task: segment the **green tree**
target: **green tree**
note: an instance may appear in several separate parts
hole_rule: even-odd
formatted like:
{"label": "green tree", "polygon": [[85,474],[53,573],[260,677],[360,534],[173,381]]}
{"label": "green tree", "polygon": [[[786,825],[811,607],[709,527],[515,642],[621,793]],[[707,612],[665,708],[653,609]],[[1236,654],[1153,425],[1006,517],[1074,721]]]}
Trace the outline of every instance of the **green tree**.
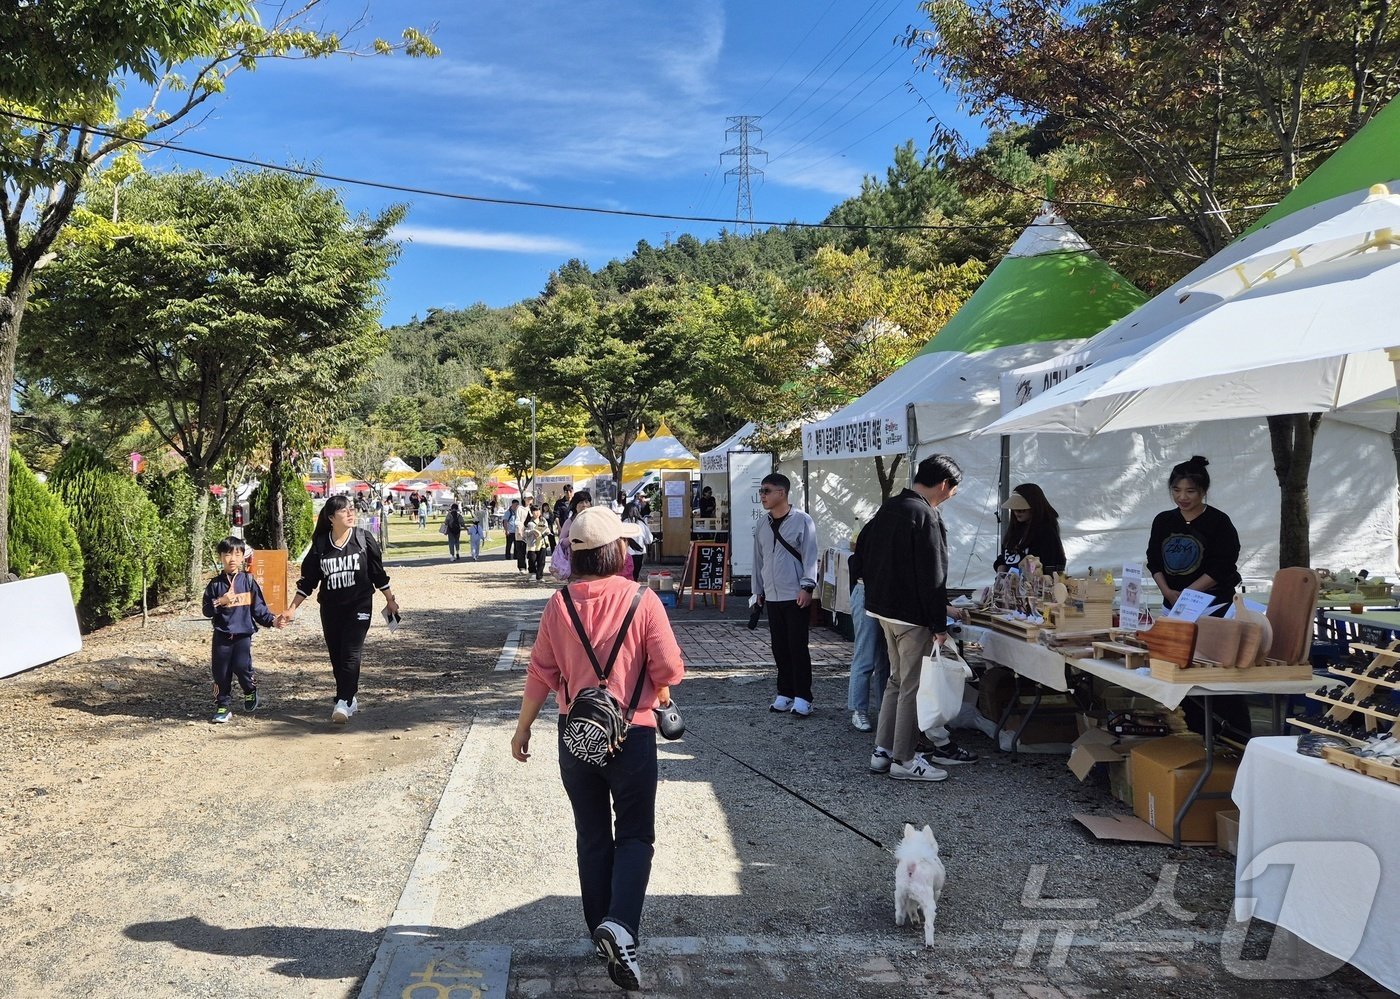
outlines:
{"label": "green tree", "polygon": [[245,538],[253,547],[262,550],[285,548],[294,558],[310,540],[314,525],[314,510],[310,495],[304,485],[300,475],[290,461],[282,464],[282,480],[278,489],[272,490],[271,472],[262,478],[249,498],[249,519],[245,529]]}
{"label": "green tree", "polygon": [[11,570],[21,578],[57,573],[67,575],[75,604],[81,598],[83,587],[83,557],[79,542],[63,504],[28,468],[16,450],[12,449],[9,455],[10,470],[9,485],[10,494],[9,521],[11,544]]}
{"label": "green tree", "polygon": [[519,387],[547,401],[582,407],[596,429],[595,444],[609,460],[615,482],[623,483],[625,453],[635,440],[645,414],[665,412],[711,381],[715,374],[710,350],[698,350],[693,333],[684,323],[686,292],[685,288],[647,287],[606,305],[587,287],[563,287],[520,318],[513,363]]}
{"label": "green tree", "polygon": [[[456,436],[459,441],[473,441],[474,447],[466,449],[466,460],[480,461],[483,453],[493,455],[511,470],[523,495],[530,474],[532,451],[530,408],[517,402],[525,393],[510,373],[488,370],[484,372],[486,382],[461,389],[459,395],[460,405]],[[570,451],[587,427],[587,419],[577,406],[538,401],[534,437],[539,470],[545,470]],[[488,468],[474,469],[480,485]]]}
{"label": "green tree", "polygon": [[116,619],[134,607],[154,581],[160,545],[160,519],[157,510],[130,474],[116,471],[107,464],[100,452],[82,445],[72,445],[49,477],[51,486],[64,504],[84,555],[84,581],[77,613],[87,629]]}
{"label": "green tree", "polygon": [[383,348],[375,310],[381,282],[398,249],[388,234],[402,213],[394,208],[375,218],[350,218],[336,193],[305,179],[269,172],[249,172],[216,179],[192,172],[138,177],[122,186],[120,222],[110,222],[113,188],[97,190],[61,239],[62,255],[46,272],[30,316],[34,338],[24,364],[82,403],[113,411],[138,410],[186,465],[196,492],[189,577],[191,594],[202,584],[205,496],[220,463],[247,446],[250,417],[271,401],[287,412],[332,401],[338,382],[366,355]]}
{"label": "green tree", "polygon": [[149,466],[137,480],[156,507],[160,520],[161,529],[153,588],[154,602],[160,603],[170,599],[189,599],[195,595],[190,589],[190,564],[195,562],[203,569],[215,564],[217,543],[229,535],[231,526],[220,500],[208,492],[204,492],[205,539],[201,550],[193,546],[193,525],[199,496],[185,467],[163,472]]}
{"label": "green tree", "polygon": [[[230,77],[268,58],[329,56],[335,54],[404,51],[412,55],[434,56],[437,51],[427,36],[408,28],[399,44],[376,39],[364,50],[349,50],[339,35],[311,26],[321,0],[306,0],[278,11],[271,24],[261,24],[249,0],[119,0],[101,4],[83,0],[46,0],[42,3],[8,4],[0,12],[0,112],[0,219],[8,262],[0,304],[0,386],[12,386],[25,313],[40,268],[53,258],[53,246],[70,218],[89,179],[115,159],[126,158],[116,172],[129,173],[140,139],[176,132],[211,96],[223,92]],[[8,462],[0,462],[0,579],[8,569]],[[0,406],[0,453],[8,453],[11,442],[11,406]],[[124,88],[133,83],[144,89],[144,102],[124,111],[118,106]]]}
{"label": "green tree", "polygon": [[401,396],[392,399],[382,405],[372,414],[370,422],[372,429],[391,443],[396,454],[420,469],[439,452],[440,437],[424,424],[425,415],[423,402],[416,397]]}

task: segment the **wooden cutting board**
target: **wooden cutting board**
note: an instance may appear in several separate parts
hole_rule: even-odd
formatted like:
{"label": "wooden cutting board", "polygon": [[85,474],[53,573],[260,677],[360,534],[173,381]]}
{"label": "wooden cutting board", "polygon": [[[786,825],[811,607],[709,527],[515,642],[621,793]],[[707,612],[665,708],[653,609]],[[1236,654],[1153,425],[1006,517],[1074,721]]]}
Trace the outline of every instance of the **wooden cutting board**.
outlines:
{"label": "wooden cutting board", "polygon": [[1165,618],[1161,618],[1155,621],[1152,628],[1137,633],[1137,640],[1149,649],[1151,658],[1170,662],[1182,668],[1189,667],[1192,662],[1197,640],[1197,623]]}
{"label": "wooden cutting board", "polygon": [[1261,615],[1253,614],[1264,621],[1264,627],[1252,620],[1239,620],[1241,637],[1235,665],[1239,667],[1248,667],[1253,668],[1263,666],[1265,649],[1263,647],[1264,629],[1267,625],[1267,619]]}
{"label": "wooden cutting board", "polygon": [[1267,612],[1267,617],[1273,632],[1268,658],[1291,664],[1306,662],[1310,651],[1319,587],[1319,576],[1314,570],[1300,567],[1290,567],[1279,570],[1275,575]]}
{"label": "wooden cutting board", "polygon": [[1197,639],[1193,659],[1202,660],[1221,665],[1232,666],[1237,662],[1242,638],[1242,625],[1238,621],[1206,616],[1197,620]]}
{"label": "wooden cutting board", "polygon": [[[1271,648],[1273,631],[1269,620],[1265,614],[1251,610],[1245,604],[1244,595],[1236,594],[1234,600],[1236,620],[1257,625],[1260,631],[1253,661],[1240,663],[1244,665],[1263,666]],[[1242,640],[1242,649],[1247,638]]]}

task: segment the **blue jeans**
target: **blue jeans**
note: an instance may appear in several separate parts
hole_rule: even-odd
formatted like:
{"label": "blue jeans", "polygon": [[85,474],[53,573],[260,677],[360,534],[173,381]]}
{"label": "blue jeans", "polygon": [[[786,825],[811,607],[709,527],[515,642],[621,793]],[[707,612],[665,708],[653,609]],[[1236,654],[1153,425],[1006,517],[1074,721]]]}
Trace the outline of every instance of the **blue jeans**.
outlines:
{"label": "blue jeans", "polygon": [[890,674],[890,661],[885,637],[879,621],[865,614],[865,587],[863,581],[857,584],[851,594],[851,608],[854,631],[854,646],[848,693],[848,710],[868,712],[871,702],[870,689],[873,678],[875,689],[873,701],[877,705],[881,703]]}
{"label": "blue jeans", "polygon": [[574,813],[579,877],[585,920],[590,934],[606,918],[618,922],[640,940],[639,925],[654,853],[656,796],[658,777],[655,728],[631,726],[619,754],[601,768],[577,760],[563,744],[562,735],[564,720],[561,715],[558,749],[562,781]]}

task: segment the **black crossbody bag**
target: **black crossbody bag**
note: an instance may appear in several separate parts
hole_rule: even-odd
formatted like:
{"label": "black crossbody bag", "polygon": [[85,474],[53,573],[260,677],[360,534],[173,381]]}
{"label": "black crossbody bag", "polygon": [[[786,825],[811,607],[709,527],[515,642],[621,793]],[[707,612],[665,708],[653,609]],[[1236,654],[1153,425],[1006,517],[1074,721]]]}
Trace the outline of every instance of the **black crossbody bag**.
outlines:
{"label": "black crossbody bag", "polygon": [[620,751],[637,708],[646,676],[645,662],[639,671],[629,704],[624,712],[622,704],[611,694],[606,685],[639,604],[647,589],[647,585],[639,585],[618,633],[615,644],[605,666],[600,665],[592,644],[581,621],[567,585],[561,592],[564,605],[599,681],[599,685],[585,688],[571,699],[562,734],[563,743],[568,752],[580,761],[597,766],[604,766]]}

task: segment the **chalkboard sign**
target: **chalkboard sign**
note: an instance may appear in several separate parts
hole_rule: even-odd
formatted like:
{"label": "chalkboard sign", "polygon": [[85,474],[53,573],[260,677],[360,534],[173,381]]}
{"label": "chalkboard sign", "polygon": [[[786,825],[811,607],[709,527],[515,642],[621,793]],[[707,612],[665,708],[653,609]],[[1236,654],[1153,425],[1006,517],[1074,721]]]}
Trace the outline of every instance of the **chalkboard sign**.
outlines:
{"label": "chalkboard sign", "polygon": [[692,542],[687,562],[687,574],[684,581],[691,589],[690,606],[693,610],[696,594],[718,594],[720,611],[724,611],[726,590],[729,574],[729,547],[728,543],[702,542]]}

